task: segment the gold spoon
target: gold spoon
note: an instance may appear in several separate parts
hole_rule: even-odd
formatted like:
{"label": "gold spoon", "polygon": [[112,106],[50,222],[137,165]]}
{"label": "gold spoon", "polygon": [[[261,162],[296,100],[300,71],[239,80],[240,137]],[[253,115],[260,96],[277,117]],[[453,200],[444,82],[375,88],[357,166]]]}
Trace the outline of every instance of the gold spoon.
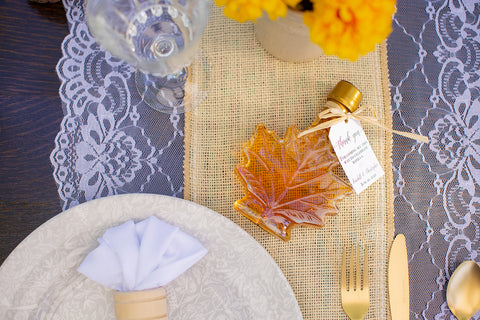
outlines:
{"label": "gold spoon", "polygon": [[448,284],[446,296],[448,305],[453,314],[460,320],[469,320],[480,308],[480,267],[475,261],[465,261],[457,267],[457,268],[451,276]]}

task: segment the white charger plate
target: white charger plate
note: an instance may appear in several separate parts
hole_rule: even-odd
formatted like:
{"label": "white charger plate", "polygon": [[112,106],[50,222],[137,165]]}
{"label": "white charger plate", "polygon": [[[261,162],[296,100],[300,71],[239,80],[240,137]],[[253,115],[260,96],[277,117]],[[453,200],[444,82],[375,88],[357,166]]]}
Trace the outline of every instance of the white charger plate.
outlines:
{"label": "white charger plate", "polygon": [[98,245],[96,240],[109,228],[131,219],[138,221],[153,215],[171,224],[179,227],[185,232],[198,239],[209,251],[203,259],[167,286],[168,320],[187,319],[226,319],[291,320],[303,318],[291,287],[273,259],[251,236],[238,226],[221,215],[207,208],[185,200],[160,195],[144,194],[126,194],[87,202],[66,211],[49,220],[32,233],[14,250],[0,267],[0,319],[114,319],[112,291],[92,281],[75,270],[88,253]]}

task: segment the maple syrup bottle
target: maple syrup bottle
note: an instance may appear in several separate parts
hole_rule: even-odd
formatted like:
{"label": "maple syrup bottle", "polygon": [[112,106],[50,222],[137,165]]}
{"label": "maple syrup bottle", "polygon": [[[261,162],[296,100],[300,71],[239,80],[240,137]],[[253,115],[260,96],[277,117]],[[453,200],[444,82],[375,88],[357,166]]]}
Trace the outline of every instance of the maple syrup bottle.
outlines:
{"label": "maple syrup bottle", "polygon": [[[352,192],[351,186],[333,172],[339,163],[328,137],[328,128],[315,130],[310,133],[300,136],[300,131],[294,126],[289,127],[283,139],[279,137],[275,132],[266,128],[263,124],[258,124],[253,137],[245,143],[242,150],[243,160],[235,169],[236,174],[244,189],[245,196],[235,202],[234,206],[240,213],[265,230],[285,241],[290,240],[292,227],[299,226],[323,227],[326,216],[338,214],[336,203]],[[330,93],[327,100],[327,107],[333,108],[342,114],[356,110],[362,98],[360,91],[347,81],[340,81]],[[319,124],[330,119],[328,117],[317,122]]]}

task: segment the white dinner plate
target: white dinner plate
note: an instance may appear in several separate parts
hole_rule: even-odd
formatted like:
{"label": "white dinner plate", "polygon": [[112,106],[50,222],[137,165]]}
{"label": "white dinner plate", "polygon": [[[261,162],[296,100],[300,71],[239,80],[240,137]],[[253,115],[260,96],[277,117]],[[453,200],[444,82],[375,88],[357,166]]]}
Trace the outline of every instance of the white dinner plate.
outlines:
{"label": "white dinner plate", "polygon": [[212,319],[216,320],[253,319],[264,320],[303,319],[293,292],[285,277],[272,258],[254,239],[238,226],[218,213],[197,204],[177,198],[148,194],[129,194],[104,198],[84,203],[66,211],[49,220],[28,236],[9,256],[0,268],[0,319],[114,319],[112,291],[92,281],[75,270],[88,253],[98,245],[96,240],[109,228],[131,219],[138,221],[152,215],[178,227],[185,232],[198,239],[209,251],[205,257],[167,286],[168,320],[187,319]]}

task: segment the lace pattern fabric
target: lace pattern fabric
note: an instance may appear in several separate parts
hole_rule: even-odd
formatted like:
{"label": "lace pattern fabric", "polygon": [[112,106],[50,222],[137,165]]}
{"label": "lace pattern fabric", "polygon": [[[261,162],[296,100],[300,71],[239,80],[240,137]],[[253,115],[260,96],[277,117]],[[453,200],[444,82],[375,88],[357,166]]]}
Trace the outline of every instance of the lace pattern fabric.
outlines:
{"label": "lace pattern fabric", "polygon": [[[411,290],[411,319],[454,319],[447,305],[445,295],[448,281],[455,268],[466,259],[480,262],[480,205],[479,201],[480,191],[480,124],[479,120],[480,110],[480,70],[480,4],[476,1],[458,1],[449,0],[420,2],[398,1],[398,9],[394,19],[394,30],[389,39],[389,61],[392,101],[393,128],[399,130],[407,130],[429,136],[430,144],[414,143],[394,135],[393,167],[395,182],[395,232],[406,234],[408,247]],[[479,313],[472,319],[480,319]]]}
{"label": "lace pattern fabric", "polygon": [[[392,33],[388,42],[393,125],[396,130],[409,131],[429,136],[430,144],[422,144],[394,135],[393,167],[395,183],[395,212],[396,232],[406,234],[409,256],[411,291],[411,319],[454,319],[446,304],[445,291],[450,275],[462,261],[470,259],[480,262],[480,124],[479,120],[480,110],[480,6],[476,1],[434,0],[413,3],[407,0],[398,0]],[[63,56],[56,69],[62,82],[60,95],[63,102],[64,116],[51,158],[60,198],[65,210],[85,201],[109,195],[138,192],[157,193],[183,197],[183,116],[170,116],[153,111],[143,103],[135,87],[132,67],[114,58],[98,46],[90,35],[83,14],[83,0],[63,0],[71,29],[63,44]],[[480,319],[479,313],[473,319]]]}
{"label": "lace pattern fabric", "polygon": [[143,102],[136,89],[134,78],[134,68],[112,56],[98,45],[90,34],[83,14],[83,1],[64,1],[71,29],[62,46],[63,56],[57,66],[57,71],[62,83],[60,90],[65,115],[55,142],[55,148],[51,155],[51,161],[54,167],[54,177],[58,184],[59,193],[64,210],[86,201],[110,195],[138,192],[157,193],[181,197],[183,193],[183,158],[173,156],[183,154],[183,116],[162,114],[153,110]]}

